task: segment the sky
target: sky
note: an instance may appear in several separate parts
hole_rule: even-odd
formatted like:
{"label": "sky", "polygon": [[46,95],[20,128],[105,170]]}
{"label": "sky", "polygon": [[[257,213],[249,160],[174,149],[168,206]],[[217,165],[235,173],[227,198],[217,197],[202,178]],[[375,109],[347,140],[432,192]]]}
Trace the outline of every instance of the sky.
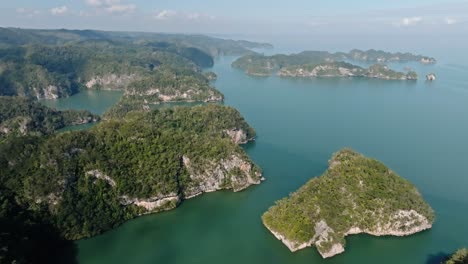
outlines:
{"label": "sky", "polygon": [[0,0],[0,27],[42,28],[93,29],[121,31],[135,31],[181,33],[197,33],[221,36],[290,36],[291,38],[299,36],[323,36],[331,38],[338,36],[356,36],[369,37],[384,36],[389,39],[393,36],[400,38],[407,37],[427,39],[431,36],[468,36],[468,0],[342,0],[289,0],[285,1],[265,0],[237,0],[233,1],[215,0],[155,0],[151,1],[135,0],[74,0],[70,1],[60,0]]}

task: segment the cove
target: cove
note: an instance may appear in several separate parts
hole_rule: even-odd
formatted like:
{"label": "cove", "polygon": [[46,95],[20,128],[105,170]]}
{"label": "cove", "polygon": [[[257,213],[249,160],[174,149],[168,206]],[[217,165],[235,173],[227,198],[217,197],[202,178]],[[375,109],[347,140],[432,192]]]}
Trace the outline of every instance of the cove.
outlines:
{"label": "cove", "polygon": [[[266,182],[239,193],[221,192],[206,194],[184,202],[177,210],[140,217],[102,235],[89,239],[77,241],[79,263],[327,263],[440,263],[440,257],[468,244],[468,191],[468,172],[465,165],[468,158],[468,117],[468,79],[460,66],[443,63],[429,66],[412,65],[421,77],[430,72],[437,72],[437,82],[428,83],[422,78],[416,82],[352,79],[282,79],[277,77],[261,78],[250,77],[229,66],[235,57],[222,57],[216,61],[213,71],[219,76],[214,84],[225,96],[225,104],[237,108],[257,132],[258,139],[245,147],[249,155],[263,168]],[[293,254],[263,227],[260,217],[275,201],[294,191],[312,177],[322,174],[332,153],[344,147],[350,147],[368,156],[381,160],[393,170],[416,185],[436,212],[437,219],[431,230],[405,238],[385,237],[378,238],[364,235],[352,236],[347,239],[346,253],[324,261],[313,247]]]}

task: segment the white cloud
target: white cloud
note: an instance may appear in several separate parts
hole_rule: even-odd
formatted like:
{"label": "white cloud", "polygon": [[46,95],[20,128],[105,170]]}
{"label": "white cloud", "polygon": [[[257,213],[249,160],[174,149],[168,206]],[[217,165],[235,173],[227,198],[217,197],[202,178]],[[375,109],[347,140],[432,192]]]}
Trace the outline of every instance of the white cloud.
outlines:
{"label": "white cloud", "polygon": [[196,12],[189,13],[185,12],[180,12],[173,10],[169,10],[165,9],[167,10],[155,11],[153,14],[153,18],[159,20],[177,19],[180,20],[198,21],[205,20],[212,20],[216,19],[216,17]]}
{"label": "white cloud", "polygon": [[32,9],[26,8],[17,8],[16,11],[16,13],[21,14],[19,15],[30,16],[38,15],[42,12],[39,10]]}
{"label": "white cloud", "polygon": [[103,2],[100,0],[85,0],[85,3],[90,6],[97,7],[99,7],[103,5]]}
{"label": "white cloud", "polygon": [[133,12],[136,8],[136,6],[132,4],[127,5],[117,4],[112,4],[104,9],[110,13],[128,13]]}
{"label": "white cloud", "polygon": [[17,13],[22,14],[26,13],[27,11],[27,9],[23,8],[17,8],[16,11]]}
{"label": "white cloud", "polygon": [[154,16],[154,18],[161,20],[164,20],[173,17],[177,15],[177,12],[172,10],[161,10],[163,11],[156,12]]}
{"label": "white cloud", "polygon": [[67,6],[59,6],[61,7],[57,7],[50,9],[50,13],[53,15],[62,15],[68,12],[68,10]]}
{"label": "white cloud", "polygon": [[86,5],[87,5],[93,8],[96,12],[97,13],[105,12],[110,13],[130,13],[136,10],[136,5],[132,4],[125,4],[120,0],[84,0]]}
{"label": "white cloud", "polygon": [[445,23],[448,25],[452,25],[457,23],[457,20],[456,20],[452,18],[447,17],[446,19],[445,17]]}
{"label": "white cloud", "polygon": [[416,17],[407,17],[403,18],[398,22],[393,24],[400,27],[403,26],[407,27],[408,26],[412,26],[421,23],[423,20],[423,18],[419,16],[414,16]]}
{"label": "white cloud", "polygon": [[191,14],[187,14],[187,18],[191,20],[196,20],[201,18],[202,16],[201,14],[197,13],[189,13]]}

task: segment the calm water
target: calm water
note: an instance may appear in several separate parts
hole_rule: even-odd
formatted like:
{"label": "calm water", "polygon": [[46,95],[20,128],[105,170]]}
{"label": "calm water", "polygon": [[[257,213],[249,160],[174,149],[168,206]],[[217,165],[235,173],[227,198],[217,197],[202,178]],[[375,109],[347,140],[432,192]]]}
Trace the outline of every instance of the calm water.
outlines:
{"label": "calm water", "polygon": [[[240,193],[221,192],[209,194],[187,201],[174,211],[142,217],[129,222],[116,229],[94,238],[77,242],[80,263],[165,263],[233,263],[337,263],[439,263],[438,256],[448,253],[461,246],[468,246],[468,151],[468,66],[441,62],[434,66],[411,65],[423,76],[432,71],[437,73],[439,79],[433,83],[368,80],[362,79],[326,79],[300,80],[271,78],[253,78],[229,67],[233,58],[225,57],[218,60],[213,70],[219,75],[214,85],[226,95],[226,104],[236,107],[258,132],[258,141],[245,147],[251,157],[263,168],[267,181]],[[320,175],[327,167],[327,161],[332,153],[344,147],[351,147],[367,155],[381,160],[402,176],[415,183],[437,213],[437,221],[432,230],[404,238],[378,238],[362,235],[348,237],[345,253],[329,260],[323,260],[313,247],[292,254],[262,226],[260,216],[276,200],[295,190],[312,177]],[[87,101],[91,96],[73,97],[64,100],[74,101],[73,107],[86,108],[99,114],[108,94],[96,94],[91,104]],[[56,101],[58,107],[62,101]]]}
{"label": "calm water", "polygon": [[46,105],[60,110],[76,109],[77,110],[87,110],[95,114],[101,115],[112,106],[120,99],[123,94],[122,91],[93,90],[92,90],[86,90],[69,97],[57,100],[42,100],[41,102]]}

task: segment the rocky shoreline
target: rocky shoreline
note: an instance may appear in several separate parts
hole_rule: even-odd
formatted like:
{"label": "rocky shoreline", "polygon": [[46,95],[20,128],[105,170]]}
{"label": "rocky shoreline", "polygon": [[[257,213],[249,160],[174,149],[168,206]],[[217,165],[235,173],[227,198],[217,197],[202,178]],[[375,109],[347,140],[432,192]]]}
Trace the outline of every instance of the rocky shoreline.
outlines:
{"label": "rocky shoreline", "polygon": [[[432,224],[423,216],[413,210],[409,211],[400,210],[397,214],[400,218],[408,217],[408,215],[417,215],[418,220],[422,221],[420,225],[416,225],[407,230],[403,231],[397,228],[395,229],[390,228],[393,223],[388,223],[382,228],[380,227],[376,230],[362,229],[358,227],[353,227],[343,234],[345,238],[350,235],[365,234],[376,236],[396,236],[400,237],[407,236],[432,228]],[[321,237],[327,239],[329,231],[334,232],[323,220],[317,224],[315,230],[322,230],[322,233],[317,234],[310,240],[306,242],[298,242],[289,240],[284,236],[270,227],[264,222],[263,223],[266,228],[279,240],[288,247],[291,252],[294,252],[314,245],[318,245],[322,242]],[[334,243],[328,251],[321,251],[318,246],[318,253],[324,258],[328,258],[343,253],[345,250],[344,246],[340,243]]]}

